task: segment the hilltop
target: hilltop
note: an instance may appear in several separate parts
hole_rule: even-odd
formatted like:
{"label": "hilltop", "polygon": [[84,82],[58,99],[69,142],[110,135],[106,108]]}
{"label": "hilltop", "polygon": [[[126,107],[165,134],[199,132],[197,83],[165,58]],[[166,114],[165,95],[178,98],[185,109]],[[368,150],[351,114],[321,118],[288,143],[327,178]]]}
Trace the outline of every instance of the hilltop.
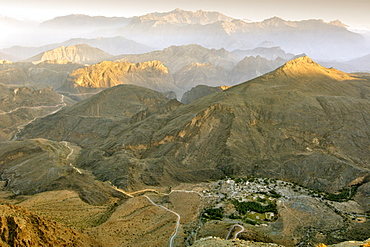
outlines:
{"label": "hilltop", "polygon": [[42,62],[48,60],[68,60],[75,63],[84,64],[93,64],[110,58],[113,56],[97,48],[95,48],[85,44],[80,44],[78,45],[68,46],[66,47],[62,46],[58,48],[49,51],[43,52],[39,54],[27,59],[26,61],[33,62]]}

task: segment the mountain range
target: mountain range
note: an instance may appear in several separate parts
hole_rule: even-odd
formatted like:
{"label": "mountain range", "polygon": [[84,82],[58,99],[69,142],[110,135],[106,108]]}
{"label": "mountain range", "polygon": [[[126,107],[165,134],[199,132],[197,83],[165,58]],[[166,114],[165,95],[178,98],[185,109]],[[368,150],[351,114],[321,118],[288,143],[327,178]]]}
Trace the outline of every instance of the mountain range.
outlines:
{"label": "mountain range", "polygon": [[112,55],[108,54],[101,50],[84,44],[79,44],[79,45],[64,47],[62,46],[58,48],[48,51],[39,54],[26,60],[27,61],[38,62],[42,62],[48,60],[67,60],[75,63],[84,64],[93,64],[110,58]]}
{"label": "mountain range", "polygon": [[[307,57],[302,57],[291,61],[278,69],[263,76],[221,92],[195,101],[188,105],[178,108],[167,116],[146,117],[136,125],[135,129],[140,130],[139,135],[123,125],[117,127],[112,133],[120,132],[120,138],[111,139],[110,134],[103,129],[115,126],[114,121],[104,128],[96,126],[94,137],[88,143],[100,142],[97,133],[104,143],[98,145],[103,153],[108,152],[113,163],[119,164],[114,151],[124,143],[123,149],[129,156],[147,160],[148,171],[139,173],[151,177],[150,182],[143,179],[126,181],[127,186],[140,188],[144,183],[165,185],[177,180],[185,182],[196,181],[227,175],[257,174],[270,177],[275,176],[297,182],[303,185],[332,191],[338,190],[356,178],[367,174],[367,153],[352,144],[355,138],[357,143],[361,142],[361,148],[368,145],[366,135],[367,128],[366,121],[368,105],[368,81],[360,77],[319,66]],[[73,142],[81,145],[81,140],[75,137],[81,136],[80,127],[83,122],[69,123],[68,119],[76,114],[81,116],[98,117],[100,112],[106,114],[106,110],[96,110],[92,102],[87,101],[73,107],[73,114],[68,111],[63,111],[27,126],[19,138],[42,138]],[[108,166],[108,160],[102,157],[87,162],[90,152],[86,151],[82,167]],[[347,171],[339,177],[334,177],[321,171],[326,165],[336,164],[338,173]],[[89,99],[104,105],[104,95],[109,95],[105,91]],[[107,105],[119,112],[119,100]],[[124,86],[116,88],[110,88],[111,93],[117,90],[126,91]],[[89,106],[89,114],[83,113],[81,106]],[[319,164],[310,174],[303,172]],[[357,115],[364,117],[363,121],[353,122],[352,119],[359,119]],[[295,165],[294,173],[288,172],[291,165]],[[116,182],[115,174],[111,174],[112,180]],[[136,114],[146,109],[140,107]],[[242,128],[243,123],[249,123],[246,127]],[[160,163],[161,171],[157,170]],[[197,167],[200,162],[203,166]],[[81,128],[83,132],[88,130]]]}
{"label": "mountain range", "polygon": [[[93,205],[101,205],[121,198],[123,208],[142,197],[129,198],[128,192],[150,188],[166,188],[183,184],[193,184],[230,177],[242,177],[251,176],[289,181],[316,191],[335,195],[349,188],[356,187],[356,193],[351,202],[365,214],[369,211],[369,155],[365,148],[370,145],[367,136],[369,129],[369,80],[363,77],[320,66],[305,55],[290,61],[273,71],[238,85],[211,93],[207,96],[192,100],[185,105],[175,100],[168,99],[156,91],[133,85],[118,85],[107,89],[91,97],[43,118],[35,119],[16,135],[16,141],[4,142],[0,157],[2,179],[8,182],[5,187],[20,195],[44,191],[73,190],[83,200]],[[276,222],[273,226],[281,232],[276,242],[291,246],[303,239],[306,232],[293,228],[298,240],[292,240],[289,232],[283,232]],[[107,231],[118,226],[117,218],[121,211],[117,209],[116,215],[107,222],[88,231]],[[359,236],[369,236],[361,229],[370,229],[368,224],[352,222],[347,226]],[[346,223],[331,224],[327,226],[327,240],[334,230]],[[327,221],[336,219],[337,213],[326,213]],[[286,201],[285,207],[293,211],[295,203]],[[348,231],[342,231],[339,239],[348,239]],[[262,234],[272,241],[269,229]],[[110,185],[113,184],[123,190],[121,194]],[[281,217],[289,217],[281,207]],[[28,181],[36,181],[32,187],[26,185]],[[123,241],[121,236],[108,241]],[[142,201],[134,207],[145,207]],[[30,172],[31,167],[37,167],[37,172]],[[139,241],[135,237],[124,241]],[[42,180],[37,179],[40,174],[45,174]],[[309,218],[300,218],[308,224]],[[42,166],[38,165],[40,160],[45,160]],[[315,202],[308,198],[311,207]]]}
{"label": "mountain range", "polygon": [[[370,77],[368,65],[369,43],[362,35],[351,31],[340,21],[325,22],[321,20],[288,21],[275,17],[259,22],[238,20],[216,12],[175,10],[169,12],[148,14],[129,18],[79,15],[60,16],[40,24],[0,17],[0,26],[4,26],[2,44],[17,38],[21,44],[0,50],[0,169],[0,245],[11,246],[51,245],[56,246],[218,246],[238,244],[242,246],[366,246],[370,244],[370,140]],[[12,27],[14,36],[4,35]]]}
{"label": "mountain range", "polygon": [[[297,54],[305,53],[316,59],[323,60],[336,60],[344,61],[363,56],[369,53],[369,45],[362,35],[349,31],[346,25],[337,20],[327,23],[321,20],[288,21],[275,17],[259,22],[248,22],[228,17],[218,12],[198,11],[194,12],[178,9],[163,13],[151,13],[146,15],[129,18],[121,17],[111,17],[76,15],[64,16],[43,22],[39,25],[37,38],[32,32],[30,39],[34,44],[39,39],[42,44],[59,43],[64,43],[65,40],[79,38],[90,40],[83,43],[95,44],[102,49],[105,45],[106,52],[116,55],[124,53],[136,53],[135,51],[129,52],[121,48],[126,43],[131,43],[133,49],[150,49],[154,50],[163,49],[172,45],[182,46],[180,45],[197,44],[209,48],[232,50],[251,50],[262,45],[279,46],[288,53]],[[108,40],[104,42],[92,41],[101,37],[109,39],[113,37],[121,37],[121,41],[114,41]],[[15,48],[1,50],[4,54],[14,55]],[[47,41],[47,37],[53,37],[53,42]],[[67,45],[76,45],[69,42]],[[63,30],[63,36],[59,30]],[[27,40],[23,44],[18,45],[25,45]],[[27,54],[31,56],[36,54]]]}

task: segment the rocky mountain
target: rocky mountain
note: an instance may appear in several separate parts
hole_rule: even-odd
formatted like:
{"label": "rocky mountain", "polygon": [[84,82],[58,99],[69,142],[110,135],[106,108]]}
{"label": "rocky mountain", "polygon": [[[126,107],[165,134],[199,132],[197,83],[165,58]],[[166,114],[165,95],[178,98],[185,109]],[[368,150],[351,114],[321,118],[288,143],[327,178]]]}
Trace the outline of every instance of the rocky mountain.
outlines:
{"label": "rocky mountain", "polygon": [[32,57],[27,59],[26,61],[33,62],[42,62],[48,60],[68,60],[74,63],[83,64],[92,64],[100,62],[108,59],[113,56],[97,48],[92,47],[85,44],[81,44],[77,45],[64,47],[62,46],[58,48],[48,51],[44,52]]}
{"label": "rocky mountain", "polygon": [[215,67],[210,63],[203,64],[197,63],[192,63],[186,66],[185,66],[174,74],[174,77],[176,86],[185,90],[199,85],[218,86],[223,85],[228,82],[228,74],[227,70],[220,66]]}
{"label": "rocky mountain", "polygon": [[16,62],[18,63],[6,62],[0,63],[0,83],[4,84],[15,85],[21,85],[39,89],[42,88],[47,88],[51,86],[55,89],[60,88],[65,82],[70,72],[75,70],[84,66],[80,64],[73,63],[67,60],[48,60],[35,64],[28,62]]}
{"label": "rocky mountain", "polygon": [[368,51],[369,47],[364,37],[359,34],[351,32],[343,25],[336,22],[331,22],[327,23],[321,20],[287,21],[277,17],[270,18],[260,22],[245,22],[241,20],[226,20],[204,24],[180,24],[163,21],[156,21],[154,16],[152,19],[148,17],[145,21],[132,21],[129,25],[111,32],[110,35],[123,35],[128,38],[155,47],[162,48],[174,45],[198,44],[208,48],[224,48],[228,50],[249,50],[258,47],[259,44],[266,43],[272,43],[276,46],[280,46],[285,51],[289,53],[298,54],[305,53],[317,59],[324,60],[337,59],[346,60],[364,55],[364,51]]}
{"label": "rocky mountain", "polygon": [[[139,54],[149,52],[155,50],[155,49],[149,46],[121,37],[109,37],[108,38],[102,37],[92,39],[82,38],[73,38],[69,40],[59,43],[50,44],[38,47],[27,47],[15,46],[1,50],[5,53],[4,57],[8,57],[12,58],[11,61],[17,61],[26,59],[34,56],[40,53],[51,50],[55,49],[62,46],[71,46],[81,44],[85,44],[103,50],[103,51],[113,55],[130,54]],[[17,54],[17,57],[12,56]]]}
{"label": "rocky mountain", "polygon": [[258,56],[256,57],[250,56],[252,57],[246,57],[242,60],[230,71],[228,76],[231,82],[229,83],[232,85],[238,84],[244,82],[262,75],[273,70],[282,65],[287,61],[282,58],[278,57],[277,59],[271,60]]}
{"label": "rocky mountain", "polygon": [[109,185],[96,180],[90,175],[76,168],[72,165],[76,157],[73,151],[78,152],[74,148],[67,143],[58,143],[47,140],[38,139],[19,142],[4,142],[0,143],[1,148],[0,159],[1,167],[0,169],[1,179],[6,181],[5,188],[12,191],[16,195],[25,195],[34,194],[46,191],[59,190],[63,189],[76,191],[83,201],[93,205],[100,205],[108,203],[113,197],[122,198],[128,198],[121,192],[117,191]]}
{"label": "rocky mountain", "polygon": [[[144,185],[172,184],[176,181],[202,181],[214,177],[254,174],[259,176],[276,177],[296,182],[312,188],[334,191],[341,189],[357,178],[368,174],[368,154],[361,148],[369,145],[366,136],[368,129],[366,117],[368,113],[368,81],[360,77],[320,66],[307,57],[301,57],[287,63],[273,72],[184,106],[179,107],[167,116],[149,117],[135,124],[135,132],[130,128],[118,127],[109,133],[120,133],[120,137],[111,139],[101,128],[104,138],[99,146],[102,153],[109,152],[109,158],[100,156],[88,157],[93,153],[86,151],[80,158],[81,166],[85,168],[114,164],[127,172],[122,158],[128,155],[126,161],[136,167],[133,157],[139,158],[146,163],[146,169],[137,167],[142,178],[121,180],[125,187],[140,187]],[[86,131],[81,122],[77,125],[65,121],[75,115],[64,111],[27,126],[20,138],[33,138],[38,137],[82,143],[77,137]],[[82,142],[99,142],[99,138],[86,139]],[[104,172],[104,176],[112,177],[111,181],[116,181],[115,175]],[[337,176],[329,172],[335,164]],[[126,154],[116,150],[121,150],[123,143]]]}
{"label": "rocky mountain", "polygon": [[90,46],[98,48],[108,53],[113,55],[130,54],[138,54],[150,52],[155,50],[154,48],[147,45],[141,44],[135,41],[127,39],[126,38],[117,36],[118,37],[109,37],[107,38],[101,37],[94,39],[88,39],[76,38],[68,40],[59,45],[67,46],[81,44],[86,44]]}
{"label": "rocky mountain", "polygon": [[87,236],[76,231],[65,227],[58,223],[49,219],[44,218],[34,214],[20,207],[11,205],[0,205],[0,220],[1,224],[0,233],[0,244],[5,247],[16,246],[61,246],[70,245],[82,247],[92,246],[96,247],[101,246],[101,244]]}
{"label": "rocky mountain", "polygon": [[170,91],[178,91],[178,87],[174,83],[173,77],[162,63],[158,61],[152,61],[139,63],[115,62],[104,61],[100,63],[73,71],[69,76],[65,85],[61,89],[68,92],[88,92],[85,90],[94,89],[103,89],[122,84],[132,84],[163,92]]}
{"label": "rocky mountain", "polygon": [[171,73],[175,73],[184,67],[192,63],[210,63],[215,66],[219,66],[223,67],[227,70],[231,70],[236,64],[240,59],[235,55],[223,49],[218,50],[214,49],[208,49],[198,45],[184,45],[182,46],[171,46],[163,50],[137,55],[127,55],[116,57],[121,61],[135,62],[133,63],[155,60],[162,62],[166,67],[168,67]]}
{"label": "rocky mountain", "polygon": [[12,56],[17,56],[17,62],[29,58],[46,51],[58,48],[59,47],[63,45],[55,44],[48,44],[50,45],[46,45],[38,47],[34,47],[14,46],[7,48],[2,49],[1,52],[5,53],[3,54],[8,54]]}
{"label": "rocky mountain", "polygon": [[[107,61],[74,71],[70,75],[65,85],[59,89],[62,91],[72,93],[89,93],[96,92],[96,89],[108,88],[120,84],[132,84],[149,88],[161,92],[174,91],[180,99],[184,92],[198,85],[218,86],[227,85],[233,85],[261,75],[274,69],[283,64],[285,60],[281,58],[271,61],[261,57],[247,57],[238,63],[237,56],[224,50],[207,49],[198,45],[180,46],[181,47],[172,46],[163,50],[137,55],[131,55],[119,56],[120,59],[113,62]],[[135,65],[131,62],[139,63]],[[203,63],[205,60],[210,62]]]}
{"label": "rocky mountain", "polygon": [[181,102],[185,104],[188,104],[192,102],[208,95],[228,89],[231,86],[224,86],[214,87],[203,85],[197,85],[197,86],[186,92],[184,94],[181,99]]}
{"label": "rocky mountain", "polygon": [[[273,42],[274,46],[279,46],[284,50],[294,54],[298,54],[305,53],[317,59],[325,60],[334,59],[340,59],[344,60],[350,57],[356,57],[360,52],[362,46],[364,50],[368,50],[366,43],[361,35],[351,32],[341,25],[336,25],[332,23],[326,23],[321,20],[287,21],[277,17],[274,17],[261,22],[249,23],[245,23],[241,21],[234,21],[227,26],[231,37],[235,39],[248,40],[256,45],[266,41]],[[344,47],[346,46],[350,47],[351,53],[345,52],[341,52],[341,56],[337,54],[339,47]],[[338,42],[334,42],[340,37],[342,39]],[[329,39],[332,39],[332,43],[329,43]],[[286,37],[290,37],[287,41]],[[333,42],[336,45],[332,46]],[[294,45],[299,43],[299,46]]]}
{"label": "rocky mountain", "polygon": [[159,13],[157,12],[148,14],[141,16],[135,17],[132,19],[132,23],[141,23],[150,22],[153,26],[159,23],[164,23],[185,24],[200,24],[202,25],[209,24],[221,21],[232,21],[233,18],[223,15],[222,13],[216,12],[205,11],[199,10],[195,12],[187,11],[178,8],[169,12]]}
{"label": "rocky mountain", "polygon": [[[368,237],[369,225],[366,216],[370,209],[369,157],[366,147],[370,145],[367,137],[370,89],[368,78],[322,67],[307,57],[300,57],[288,62],[272,72],[225,90],[211,94],[185,105],[166,98],[158,92],[132,85],[120,85],[105,90],[85,100],[42,119],[37,119],[25,127],[17,137],[17,141],[3,143],[1,175],[6,182],[5,188],[27,194],[41,187],[53,194],[56,189],[72,189],[84,200],[94,205],[105,202],[112,206],[115,200],[121,200],[99,224],[85,231],[108,246],[120,246],[124,243],[140,247],[152,234],[163,236],[156,240],[157,245],[167,245],[176,224],[176,211],[181,216],[179,233],[175,238],[175,244],[192,244],[194,240],[209,236],[225,237],[230,231],[234,236],[239,230],[231,231],[234,224],[242,224],[245,229],[239,237],[245,240],[279,243],[288,246],[324,242],[329,244],[352,239],[362,240]],[[235,218],[239,206],[229,198],[241,197],[266,205],[274,203],[276,218],[265,221],[265,214],[248,214],[252,221]],[[224,209],[222,218],[203,220],[218,208]],[[236,177],[233,184],[229,179],[208,183],[203,182],[226,177]],[[34,164],[46,157],[51,160],[34,169]],[[46,180],[35,180],[36,174],[49,174]],[[40,212],[52,212],[39,203],[34,208],[39,208]],[[24,204],[33,205],[44,195],[35,198]],[[128,192],[117,191],[107,181]],[[30,187],[25,185],[29,179],[36,182]],[[250,222],[264,222],[256,227]]]}
{"label": "rocky mountain", "polygon": [[[120,36],[140,44],[138,50],[145,49],[149,47],[156,49],[163,49],[172,45],[180,46],[182,45],[197,44],[207,48],[224,49],[231,51],[236,50],[252,50],[261,46],[266,48],[279,47],[289,54],[300,54],[305,53],[318,60],[325,61],[335,60],[340,61],[346,61],[369,54],[369,42],[360,34],[349,31],[347,26],[339,21],[326,22],[318,20],[289,21],[276,17],[259,22],[249,22],[231,18],[217,12],[199,11],[194,12],[177,9],[172,11],[163,13],[152,13],[145,15],[131,18],[117,17],[96,17],[81,15],[75,15],[60,17],[42,23],[39,28],[27,34],[22,33],[28,37],[21,39],[21,34],[12,38],[18,41],[12,43],[21,46],[40,46],[45,44],[58,43],[78,37],[84,39],[95,39],[99,37],[107,38]],[[121,52],[127,53],[123,47],[116,46],[114,41],[109,40],[101,43],[97,47],[115,55]],[[3,53],[23,58],[24,54],[16,54],[4,48]],[[19,49],[31,56],[31,50]],[[125,42],[135,48],[137,43]],[[107,43],[115,45],[108,50],[102,49],[110,47]],[[99,42],[91,40],[91,45]],[[265,52],[260,50],[261,54],[254,54],[261,56]],[[37,49],[39,53],[45,51]],[[11,48],[14,52],[17,48]],[[55,46],[48,49],[55,49]]]}
{"label": "rocky mountain", "polygon": [[0,141],[4,141],[12,139],[20,130],[23,127],[37,118],[42,117],[57,111],[63,107],[75,103],[72,100],[57,93],[49,88],[36,90],[31,88],[5,85],[0,83],[0,87],[1,91],[0,96]]}

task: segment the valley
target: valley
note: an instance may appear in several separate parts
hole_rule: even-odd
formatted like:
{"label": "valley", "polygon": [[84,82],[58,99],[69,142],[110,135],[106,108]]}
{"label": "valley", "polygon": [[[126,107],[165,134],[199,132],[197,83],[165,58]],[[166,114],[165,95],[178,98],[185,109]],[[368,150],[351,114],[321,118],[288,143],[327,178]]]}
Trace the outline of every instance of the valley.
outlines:
{"label": "valley", "polygon": [[[12,199],[16,204],[41,216],[63,223],[67,226],[76,228],[101,242],[101,246],[122,246],[120,245],[138,246],[143,243],[140,239],[146,239],[155,234],[162,234],[161,238],[156,240],[159,246],[189,246],[208,236],[216,237],[227,240],[236,238],[258,242],[274,242],[285,246],[312,245],[324,242],[333,244],[355,229],[368,229],[370,217],[362,210],[359,204],[351,200],[355,195],[350,196],[339,201],[327,199],[327,194],[302,187],[296,184],[278,180],[251,177],[233,179],[227,178],[223,180],[198,184],[182,184],[172,188],[157,187],[147,191],[131,192],[133,196],[126,201],[104,206],[90,206],[80,200],[77,194],[67,191],[45,192],[34,196],[18,197]],[[258,213],[254,209],[242,210],[234,200],[241,200],[241,203],[252,202],[256,205],[267,205],[271,202],[274,206],[265,213]],[[2,196],[2,201],[10,201],[9,197]],[[276,232],[280,223],[284,228]],[[74,217],[70,218],[70,211],[74,211]],[[106,233],[112,232],[108,240]],[[308,224],[312,224],[310,228],[306,228]],[[332,230],[333,225],[338,226]],[[145,228],[150,225],[150,229]]]}

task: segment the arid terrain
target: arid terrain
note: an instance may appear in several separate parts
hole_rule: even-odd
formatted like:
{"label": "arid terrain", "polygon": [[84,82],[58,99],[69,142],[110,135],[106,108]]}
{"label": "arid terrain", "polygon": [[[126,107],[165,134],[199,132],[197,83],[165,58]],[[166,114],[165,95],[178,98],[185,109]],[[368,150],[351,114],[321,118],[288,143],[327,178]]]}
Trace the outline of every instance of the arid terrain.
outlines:
{"label": "arid terrain", "polygon": [[0,246],[98,246],[102,247],[127,246],[244,246],[259,247],[276,246],[298,247],[315,246],[370,246],[370,70],[367,62],[370,46],[362,35],[352,31],[339,21],[325,22],[321,20],[287,21],[276,17],[257,22],[234,19],[217,12],[198,11],[194,12],[177,9],[169,12],[148,14],[129,18],[77,15],[57,17],[39,24],[40,37],[51,30],[65,33],[64,41],[36,46],[16,46],[0,49],[0,62]]}

